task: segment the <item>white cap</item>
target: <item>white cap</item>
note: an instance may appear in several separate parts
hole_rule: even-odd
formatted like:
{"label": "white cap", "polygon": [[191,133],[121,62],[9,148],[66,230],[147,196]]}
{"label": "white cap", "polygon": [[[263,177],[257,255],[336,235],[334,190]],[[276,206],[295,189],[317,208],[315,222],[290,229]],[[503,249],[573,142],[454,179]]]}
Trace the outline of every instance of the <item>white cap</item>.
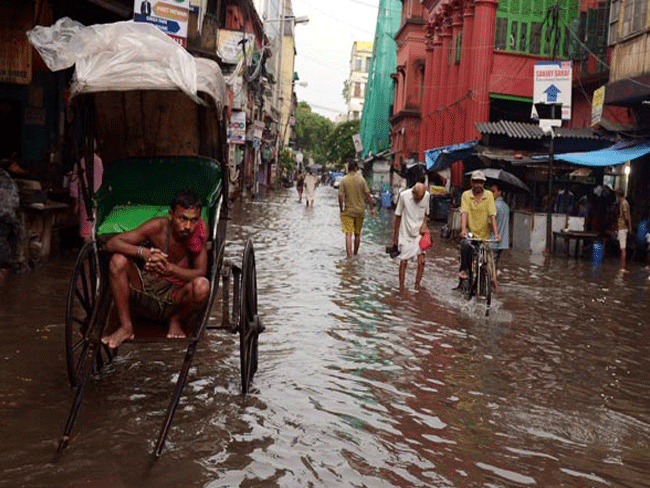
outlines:
{"label": "white cap", "polygon": [[486,178],[484,172],[480,170],[476,170],[474,171],[473,171],[471,176],[471,180],[479,180],[486,181]]}

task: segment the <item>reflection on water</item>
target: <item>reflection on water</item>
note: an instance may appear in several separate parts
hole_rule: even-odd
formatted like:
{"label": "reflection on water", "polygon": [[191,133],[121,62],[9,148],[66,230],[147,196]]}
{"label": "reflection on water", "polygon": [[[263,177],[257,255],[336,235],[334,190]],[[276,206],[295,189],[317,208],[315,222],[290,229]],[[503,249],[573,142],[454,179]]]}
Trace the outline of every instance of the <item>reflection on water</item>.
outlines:
{"label": "reflection on water", "polygon": [[260,308],[267,330],[260,338],[260,367],[248,398],[239,396],[238,338],[224,332],[210,332],[201,343],[163,455],[155,464],[149,459],[184,352],[177,345],[126,346],[101,378],[88,389],[70,446],[58,464],[49,464],[71,402],[63,355],[63,309],[73,256],[66,256],[28,275],[12,276],[3,291],[0,313],[4,339],[0,343],[0,422],[3,434],[0,444],[0,486],[67,487],[120,486],[129,487],[288,487],[647,486],[650,473],[650,382],[646,373],[650,366],[647,295],[650,289],[646,271],[637,266],[623,276],[610,261],[596,267],[582,260],[507,255],[502,259],[503,277],[489,318],[484,318],[484,303],[463,301],[451,288],[456,284],[457,249],[446,241],[436,242],[428,254],[422,291],[413,291],[415,264],[408,268],[406,292],[397,291],[397,265],[383,252],[392,235],[392,212],[383,210],[365,223],[359,256],[346,260],[334,189],[319,187],[314,209],[296,203],[295,191],[235,206],[228,231],[227,257],[240,260],[245,238],[255,241]]}

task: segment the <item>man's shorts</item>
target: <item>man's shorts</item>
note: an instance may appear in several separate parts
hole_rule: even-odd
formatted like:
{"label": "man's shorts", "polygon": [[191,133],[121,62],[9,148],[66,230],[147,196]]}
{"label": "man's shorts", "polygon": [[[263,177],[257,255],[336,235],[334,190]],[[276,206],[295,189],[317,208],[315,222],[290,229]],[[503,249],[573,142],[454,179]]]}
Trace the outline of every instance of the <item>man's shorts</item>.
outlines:
{"label": "man's shorts", "polygon": [[130,298],[135,312],[139,315],[152,320],[161,321],[166,321],[180,309],[180,303],[175,300],[175,294],[183,286],[174,284],[160,277],[156,274],[147,272],[142,270],[136,266],[142,286],[142,290],[137,289],[130,284]]}
{"label": "man's shorts", "polygon": [[347,234],[351,233],[360,234],[364,221],[364,217],[352,217],[345,215],[341,215],[342,231]]}
{"label": "man's shorts", "polygon": [[618,230],[618,238],[620,249],[622,250],[626,249],[627,239],[628,232],[626,228],[622,230]]}

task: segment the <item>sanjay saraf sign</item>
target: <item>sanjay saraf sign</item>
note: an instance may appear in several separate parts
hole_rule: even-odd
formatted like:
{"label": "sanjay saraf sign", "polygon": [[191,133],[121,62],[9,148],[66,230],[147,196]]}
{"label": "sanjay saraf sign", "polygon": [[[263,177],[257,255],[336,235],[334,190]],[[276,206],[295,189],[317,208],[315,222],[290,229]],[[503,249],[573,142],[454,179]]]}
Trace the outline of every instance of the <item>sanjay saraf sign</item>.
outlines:
{"label": "sanjay saraf sign", "polygon": [[540,118],[536,113],[535,104],[546,104],[550,105],[561,104],[562,109],[561,120],[571,120],[572,76],[572,61],[545,61],[543,62],[536,62],[534,66],[534,80],[533,109],[532,118]]}

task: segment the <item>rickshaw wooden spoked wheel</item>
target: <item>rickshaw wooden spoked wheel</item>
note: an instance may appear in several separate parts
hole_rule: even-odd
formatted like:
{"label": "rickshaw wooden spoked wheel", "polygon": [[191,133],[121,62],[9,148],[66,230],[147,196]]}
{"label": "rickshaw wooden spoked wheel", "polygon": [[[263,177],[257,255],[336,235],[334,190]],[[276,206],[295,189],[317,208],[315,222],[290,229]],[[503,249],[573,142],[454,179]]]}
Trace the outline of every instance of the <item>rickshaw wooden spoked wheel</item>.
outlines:
{"label": "rickshaw wooden spoked wheel", "polygon": [[[82,364],[86,355],[89,351],[89,341],[94,339],[93,334],[98,323],[101,319],[98,308],[101,288],[104,288],[100,282],[101,274],[98,254],[96,245],[92,242],[86,242],[80,251],[75,264],[67,298],[65,329],[65,340],[66,362],[69,380],[72,387],[79,386]],[[112,352],[106,347],[101,347],[96,357],[94,369],[97,373],[104,364],[112,359]]]}
{"label": "rickshaw wooden spoked wheel", "polygon": [[254,252],[252,241],[248,240],[245,247],[243,255],[241,279],[241,293],[239,326],[240,340],[240,354],[242,389],[242,394],[247,394],[258,365],[258,334],[264,330],[259,318],[257,304],[257,288]]}

